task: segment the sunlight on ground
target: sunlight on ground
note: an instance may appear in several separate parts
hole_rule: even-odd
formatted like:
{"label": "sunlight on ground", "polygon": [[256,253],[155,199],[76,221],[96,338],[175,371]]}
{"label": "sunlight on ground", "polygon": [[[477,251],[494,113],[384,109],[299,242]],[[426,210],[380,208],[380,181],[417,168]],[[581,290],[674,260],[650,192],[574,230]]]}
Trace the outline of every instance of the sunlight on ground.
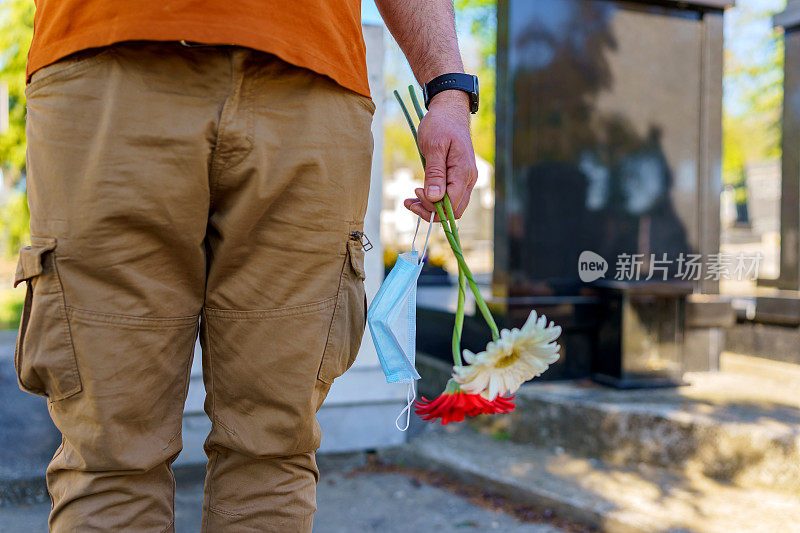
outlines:
{"label": "sunlight on ground", "polygon": [[766,407],[773,404],[788,406],[800,409],[800,396],[797,392],[800,388],[800,367],[792,364],[728,352],[722,352],[719,373],[689,373],[684,377],[692,386],[677,389],[679,393],[689,398],[722,405],[749,402]]}

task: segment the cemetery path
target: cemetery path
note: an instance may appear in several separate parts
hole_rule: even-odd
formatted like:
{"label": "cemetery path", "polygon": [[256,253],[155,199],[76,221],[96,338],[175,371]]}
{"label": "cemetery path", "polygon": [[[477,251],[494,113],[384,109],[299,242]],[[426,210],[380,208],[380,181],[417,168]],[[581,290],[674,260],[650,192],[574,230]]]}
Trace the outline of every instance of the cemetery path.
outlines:
{"label": "cemetery path", "polygon": [[[317,498],[318,506],[314,529],[314,533],[349,533],[356,532],[405,533],[409,531],[446,533],[479,532],[520,533],[559,533],[563,530],[550,525],[520,522],[508,514],[483,508],[442,489],[436,488],[399,473],[366,473],[350,476],[346,470],[329,472],[323,467]],[[0,507],[0,533],[34,533],[47,531],[47,516],[50,504],[40,504]],[[202,495],[202,485],[196,482],[179,486],[175,496],[177,533],[194,533],[200,531]]]}

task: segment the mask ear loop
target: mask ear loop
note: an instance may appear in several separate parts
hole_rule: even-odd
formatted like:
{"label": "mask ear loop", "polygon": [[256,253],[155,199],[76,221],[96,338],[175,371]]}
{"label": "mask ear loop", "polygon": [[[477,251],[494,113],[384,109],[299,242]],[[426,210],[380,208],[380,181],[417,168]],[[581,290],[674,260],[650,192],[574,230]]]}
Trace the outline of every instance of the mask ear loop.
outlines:
{"label": "mask ear loop", "polygon": [[[405,431],[409,428],[410,424],[411,411],[416,398],[415,381],[412,380],[409,384],[407,390],[407,404],[401,411],[396,418],[395,423],[396,428],[401,431]],[[422,251],[419,257],[419,264],[421,264],[426,253],[433,224],[434,213],[431,213],[428,230]],[[411,250],[414,251],[415,243],[421,220],[421,216],[417,221],[414,235],[412,239]],[[401,428],[400,421],[404,414],[406,415],[405,425]]]}
{"label": "mask ear loop", "polygon": [[[423,248],[419,256],[418,264],[422,263],[427,249],[430,236],[433,225],[433,219],[436,213],[432,212],[429,222],[429,226]],[[419,228],[422,219],[420,216],[417,221],[414,235],[412,239],[411,250],[415,252],[415,243]]]}
{"label": "mask ear loop", "polygon": [[[415,383],[413,380],[408,386],[407,393],[407,404],[398,415],[395,421],[395,425],[399,431],[406,431],[409,427],[410,423],[411,409],[416,398]],[[399,424],[404,412],[406,415],[405,426],[402,428]]]}

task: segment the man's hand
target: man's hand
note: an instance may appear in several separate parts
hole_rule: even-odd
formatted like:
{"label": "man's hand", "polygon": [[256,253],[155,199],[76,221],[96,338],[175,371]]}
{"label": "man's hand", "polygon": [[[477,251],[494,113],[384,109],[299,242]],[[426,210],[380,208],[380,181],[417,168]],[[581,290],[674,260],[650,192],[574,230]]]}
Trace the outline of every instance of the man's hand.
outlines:
{"label": "man's hand", "polygon": [[405,207],[426,220],[430,219],[431,214],[435,209],[433,203],[442,199],[446,191],[449,196],[456,218],[460,218],[466,208],[477,177],[477,171],[472,142],[469,129],[469,102],[466,93],[454,89],[437,94],[430,103],[430,109],[420,124],[418,134],[418,140],[421,151],[426,160],[425,180],[424,189],[415,189],[416,198],[409,198],[404,201]]}
{"label": "man's hand", "polygon": [[[419,126],[418,137],[421,152],[426,159],[425,188],[415,190],[417,198],[406,199],[404,203],[406,208],[428,220],[434,208],[433,203],[442,199],[445,192],[449,195],[456,218],[460,217],[466,207],[477,177],[476,165],[469,128],[469,101],[466,93],[456,90],[446,90],[433,97],[428,112]],[[387,26],[405,54],[420,86],[441,74],[464,71],[458,47],[454,18],[453,0],[376,0],[376,4]]]}

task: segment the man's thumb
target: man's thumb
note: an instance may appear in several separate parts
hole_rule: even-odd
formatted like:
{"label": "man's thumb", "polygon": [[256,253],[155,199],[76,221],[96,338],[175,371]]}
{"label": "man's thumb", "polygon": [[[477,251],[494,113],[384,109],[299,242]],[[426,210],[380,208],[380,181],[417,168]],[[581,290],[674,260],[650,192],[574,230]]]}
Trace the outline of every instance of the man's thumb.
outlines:
{"label": "man's thumb", "polygon": [[435,202],[441,200],[444,196],[446,188],[446,172],[444,167],[429,161],[428,162],[425,174],[425,183],[424,185],[425,195],[428,201]]}

